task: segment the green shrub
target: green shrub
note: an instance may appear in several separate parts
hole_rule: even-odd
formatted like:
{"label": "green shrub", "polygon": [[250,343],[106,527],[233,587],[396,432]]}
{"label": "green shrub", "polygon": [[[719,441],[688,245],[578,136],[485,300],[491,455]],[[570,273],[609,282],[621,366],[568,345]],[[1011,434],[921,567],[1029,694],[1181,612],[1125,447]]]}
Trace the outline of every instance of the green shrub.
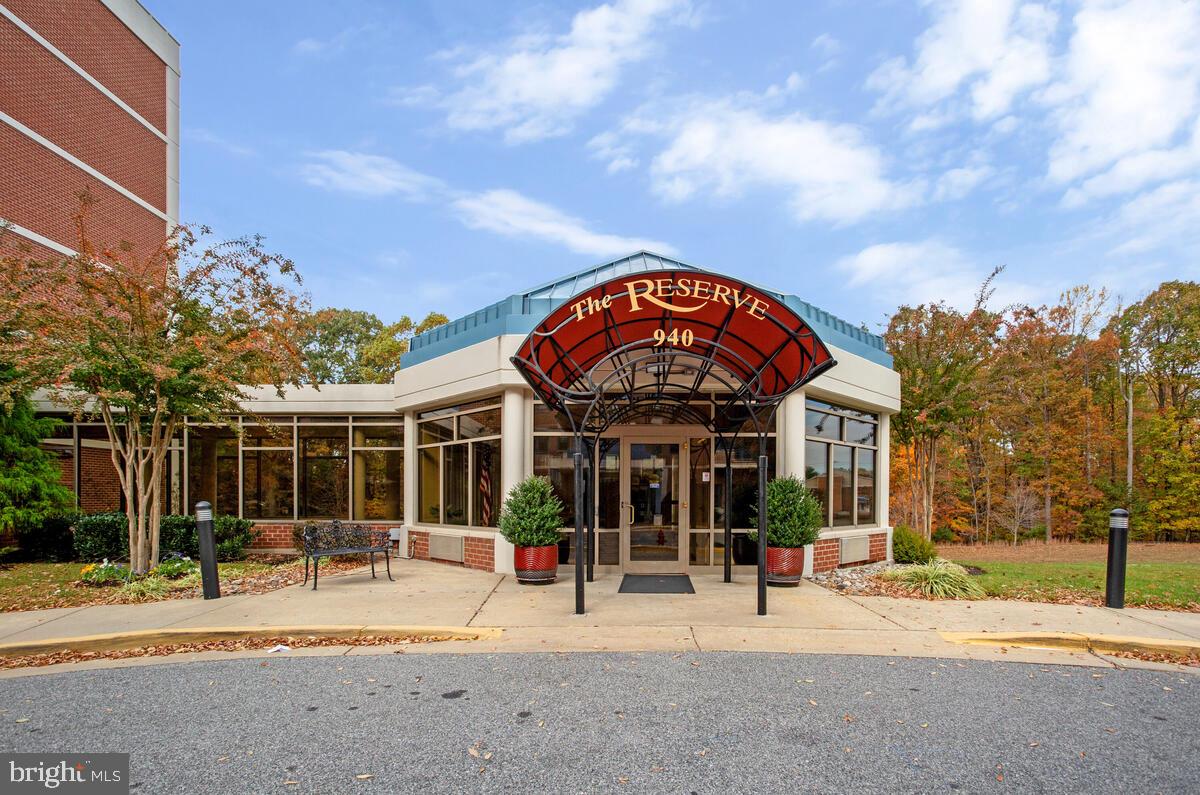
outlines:
{"label": "green shrub", "polygon": [[79,516],[74,523],[74,547],[77,559],[84,561],[97,561],[109,559],[128,559],[128,526],[126,514],[119,512],[107,512]]}
{"label": "green shrub", "polygon": [[121,594],[136,601],[154,601],[160,599],[171,591],[171,584],[168,580],[154,576],[148,576],[128,581],[121,588]]}
{"label": "green shrub", "polygon": [[129,581],[131,574],[130,570],[121,564],[111,563],[106,559],[99,563],[92,563],[84,566],[81,571],[81,579],[85,584],[100,586],[121,583]]}
{"label": "green shrub", "polygon": [[[74,549],[78,559],[88,561],[106,559],[123,559],[128,557],[128,532],[126,514],[113,512],[80,516],[75,521]],[[160,518],[160,555],[164,557],[173,554],[197,559],[199,555],[198,535],[194,515],[167,515]],[[254,538],[254,523],[250,520],[229,516],[217,516],[214,520],[214,536],[217,559],[221,561],[239,560],[245,558],[245,551]]]}
{"label": "green shrub", "polygon": [[954,532],[950,528],[942,526],[935,530],[932,534],[932,541],[941,544],[946,544],[955,542],[957,538]]}
{"label": "green shrub", "polygon": [[[795,477],[790,475],[769,481],[767,489],[767,540],[769,546],[789,548],[802,547],[815,542],[824,523],[824,511],[820,500]],[[751,519],[751,526],[758,527],[756,504]],[[757,543],[758,537],[756,532],[751,532],[747,536]]]}
{"label": "green shrub", "polygon": [[563,504],[554,493],[548,477],[530,476],[516,485],[508,494],[499,517],[499,527],[504,538],[514,545],[529,547],[557,545],[561,538],[559,529],[562,525]]}
{"label": "green shrub", "polygon": [[198,571],[198,563],[188,557],[171,557],[164,560],[150,571],[150,575],[166,579],[176,579],[187,575],[194,571]]}
{"label": "green shrub", "polygon": [[[254,529],[254,521],[226,515],[215,516],[214,523],[214,535],[216,543],[216,556],[218,561],[231,561],[244,559],[246,555],[246,549],[253,541],[257,533]],[[198,541],[196,557],[198,556]]]}
{"label": "green shrub", "polygon": [[896,563],[907,564],[924,564],[936,559],[937,555],[936,549],[932,543],[905,526],[901,525],[895,527],[893,531],[893,557]]}
{"label": "green shrub", "polygon": [[17,532],[18,541],[23,559],[43,562],[61,562],[75,559],[75,554],[72,526],[80,515],[72,512],[46,518],[32,526],[19,528]]}
{"label": "green shrub", "polygon": [[926,596],[941,599],[976,599],[984,597],[985,593],[978,583],[972,579],[963,567],[942,559],[936,559],[927,563],[904,566],[886,572],[883,576],[887,579],[895,581],[919,591]]}

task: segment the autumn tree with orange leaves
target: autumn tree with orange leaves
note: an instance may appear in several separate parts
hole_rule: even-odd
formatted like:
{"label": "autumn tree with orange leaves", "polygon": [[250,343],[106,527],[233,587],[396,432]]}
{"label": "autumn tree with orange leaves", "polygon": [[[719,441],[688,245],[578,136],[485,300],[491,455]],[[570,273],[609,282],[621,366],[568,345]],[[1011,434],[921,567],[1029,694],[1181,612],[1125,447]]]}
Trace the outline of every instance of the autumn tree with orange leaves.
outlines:
{"label": "autumn tree with orange leaves", "polygon": [[169,445],[185,421],[220,422],[241,411],[247,384],[272,384],[281,395],[284,386],[304,381],[304,360],[298,344],[298,324],[308,311],[307,299],[293,290],[301,283],[291,260],[266,251],[259,236],[207,243],[208,230],[179,227],[151,252],[136,251],[129,243],[102,245],[89,235],[88,216],[94,200],[84,195],[77,216],[77,256],[41,260],[9,249],[0,259],[0,360],[16,364],[18,377],[0,385],[0,401],[37,390],[77,414],[103,418],[126,506],[131,570],[143,574],[158,562],[163,469]]}

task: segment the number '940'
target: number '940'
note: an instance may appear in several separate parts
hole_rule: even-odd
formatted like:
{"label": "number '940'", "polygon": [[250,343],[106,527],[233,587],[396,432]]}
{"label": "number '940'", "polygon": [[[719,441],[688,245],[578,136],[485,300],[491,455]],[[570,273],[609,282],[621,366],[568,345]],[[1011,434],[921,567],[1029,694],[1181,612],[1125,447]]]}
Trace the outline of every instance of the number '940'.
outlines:
{"label": "number '940'", "polygon": [[678,329],[673,329],[669,332],[665,329],[659,328],[654,330],[653,335],[654,340],[657,345],[682,346],[687,347],[692,345],[694,341],[694,332],[690,329],[685,329],[681,331]]}

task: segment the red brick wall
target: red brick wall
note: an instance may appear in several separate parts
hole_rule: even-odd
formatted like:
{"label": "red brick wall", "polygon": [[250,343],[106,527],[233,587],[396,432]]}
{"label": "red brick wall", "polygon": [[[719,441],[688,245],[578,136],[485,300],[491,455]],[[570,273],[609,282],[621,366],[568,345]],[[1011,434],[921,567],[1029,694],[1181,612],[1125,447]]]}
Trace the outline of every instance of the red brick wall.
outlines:
{"label": "red brick wall", "polygon": [[887,556],[887,537],[886,533],[872,534],[869,538],[869,562],[873,563],[886,560]]}
{"label": "red brick wall", "polygon": [[0,74],[7,75],[0,83],[0,109],[162,211],[166,211],[166,144],[131,116],[8,20],[0,16]]}
{"label": "red brick wall", "polygon": [[0,216],[71,248],[77,248],[77,234],[72,216],[80,209],[76,194],[87,188],[97,201],[89,213],[89,235],[95,245],[115,246],[122,241],[132,242],[136,254],[146,258],[160,245],[166,232],[166,222],[72,164],[5,124],[0,124]]}
{"label": "red brick wall", "polygon": [[836,539],[820,539],[814,543],[813,552],[813,562],[812,569],[813,573],[828,571],[838,567],[840,559],[840,541]]}
{"label": "red brick wall", "polygon": [[80,510],[90,513],[95,512],[119,510],[121,503],[121,492],[119,479],[111,459],[111,453],[105,449],[82,447],[81,452],[80,492],[79,496]]}
{"label": "red brick wall", "polygon": [[4,0],[4,6],[160,130],[166,131],[166,65],[98,0]]}
{"label": "red brick wall", "polygon": [[477,569],[491,572],[495,570],[495,543],[493,538],[464,537],[464,565],[469,568]]}

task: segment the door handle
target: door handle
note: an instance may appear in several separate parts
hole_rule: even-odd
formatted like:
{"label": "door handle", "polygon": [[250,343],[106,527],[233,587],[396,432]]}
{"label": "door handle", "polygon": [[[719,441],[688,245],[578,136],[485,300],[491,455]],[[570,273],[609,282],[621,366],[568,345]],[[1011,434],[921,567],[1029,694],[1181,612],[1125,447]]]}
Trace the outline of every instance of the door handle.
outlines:
{"label": "door handle", "polygon": [[635,513],[634,506],[630,503],[626,503],[624,507],[628,508],[629,511],[628,516],[628,520],[627,524],[630,526],[634,523],[635,519]]}

